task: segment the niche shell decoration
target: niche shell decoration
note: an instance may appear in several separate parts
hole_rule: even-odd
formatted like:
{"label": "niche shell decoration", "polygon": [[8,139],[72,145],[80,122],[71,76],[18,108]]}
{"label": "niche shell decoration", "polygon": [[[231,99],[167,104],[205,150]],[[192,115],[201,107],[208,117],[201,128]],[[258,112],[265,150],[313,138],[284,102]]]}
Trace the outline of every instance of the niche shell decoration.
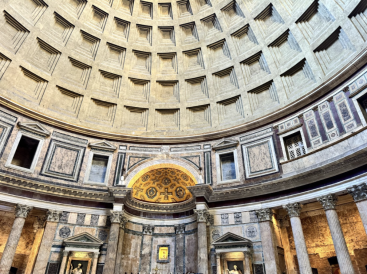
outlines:
{"label": "niche shell decoration", "polygon": [[151,170],[142,175],[133,185],[133,198],[141,200],[148,202],[161,203],[175,203],[185,201],[193,197],[186,187],[195,185],[194,181],[185,173],[177,169],[171,168],[161,168],[159,169]]}

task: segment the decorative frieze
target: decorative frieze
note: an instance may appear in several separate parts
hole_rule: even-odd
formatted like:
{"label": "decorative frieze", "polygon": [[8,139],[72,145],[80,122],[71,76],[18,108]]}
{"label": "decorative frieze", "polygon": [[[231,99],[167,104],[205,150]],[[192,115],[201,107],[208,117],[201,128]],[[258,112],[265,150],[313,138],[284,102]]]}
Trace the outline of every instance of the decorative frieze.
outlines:
{"label": "decorative frieze", "polygon": [[62,213],[61,211],[53,210],[51,210],[49,209],[46,214],[47,216],[47,222],[59,222],[60,220],[60,216],[61,218]]}
{"label": "decorative frieze", "polygon": [[242,224],[242,212],[235,212],[234,214],[235,224]]}
{"label": "decorative frieze", "polygon": [[120,223],[123,216],[123,212],[121,211],[111,211],[110,220],[112,224],[115,223]]}
{"label": "decorative frieze", "polygon": [[328,194],[330,195],[325,195],[318,198],[317,199],[321,204],[325,211],[326,210],[330,210],[334,209],[335,211],[335,207],[337,202],[337,197],[333,194]]}
{"label": "decorative frieze", "polygon": [[225,214],[221,214],[221,224],[224,225],[228,225],[229,223],[229,218],[228,213],[223,213]]}
{"label": "decorative frieze", "polygon": [[197,222],[207,222],[208,218],[210,214],[209,214],[208,210],[204,209],[200,210],[194,209],[194,211],[197,216]]}
{"label": "decorative frieze", "polygon": [[178,234],[184,234],[185,232],[185,224],[177,224],[179,225],[175,225],[175,233]]}
{"label": "decorative frieze", "polygon": [[301,205],[298,203],[289,203],[291,204],[284,205],[283,208],[287,211],[289,216],[292,217],[299,217],[300,215],[301,209]]}
{"label": "decorative frieze", "polygon": [[143,225],[143,234],[146,235],[153,235],[154,230],[154,226],[148,225]]}
{"label": "decorative frieze", "polygon": [[33,208],[32,206],[23,205],[21,204],[17,204],[15,210],[15,214],[16,218],[25,218],[27,217],[29,213]]}
{"label": "decorative frieze", "polygon": [[272,221],[273,212],[272,211],[270,208],[263,208],[265,209],[256,210],[256,214],[259,222],[270,221]]}
{"label": "decorative frieze", "polygon": [[367,184],[365,183],[363,183],[359,185],[353,185],[352,187],[348,188],[347,187],[348,192],[352,195],[355,202],[359,202],[365,200],[367,200]]}

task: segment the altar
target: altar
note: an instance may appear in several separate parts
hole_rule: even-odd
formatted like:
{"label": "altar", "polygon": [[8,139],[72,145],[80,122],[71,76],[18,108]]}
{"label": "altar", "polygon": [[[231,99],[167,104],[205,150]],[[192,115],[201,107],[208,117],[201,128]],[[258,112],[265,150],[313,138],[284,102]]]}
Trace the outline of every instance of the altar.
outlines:
{"label": "altar", "polygon": [[215,249],[216,254],[217,274],[252,274],[252,262],[253,244],[250,240],[232,233],[228,232],[216,240],[212,243]]}

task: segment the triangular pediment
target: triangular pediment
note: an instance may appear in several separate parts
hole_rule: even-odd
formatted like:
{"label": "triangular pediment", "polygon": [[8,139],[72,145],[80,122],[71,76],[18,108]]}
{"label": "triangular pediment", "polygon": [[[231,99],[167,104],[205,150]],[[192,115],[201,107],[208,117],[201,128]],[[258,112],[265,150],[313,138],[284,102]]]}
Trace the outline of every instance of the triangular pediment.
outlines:
{"label": "triangular pediment", "polygon": [[104,242],[99,239],[86,232],[84,232],[67,238],[63,241],[65,246],[74,247],[82,247],[99,248],[103,243]]}
{"label": "triangular pediment", "polygon": [[29,131],[36,134],[43,136],[45,136],[45,137],[50,135],[50,131],[49,131],[43,126],[39,123],[35,122],[29,123],[18,122],[18,127],[24,130]]}
{"label": "triangular pediment", "polygon": [[243,237],[230,232],[227,232],[227,233],[215,240],[213,243],[214,246],[218,246],[227,245],[225,246],[234,245],[252,245],[252,241]]}
{"label": "triangular pediment", "polygon": [[94,143],[90,143],[89,146],[92,148],[105,150],[112,151],[116,150],[116,148],[118,148],[109,142],[104,140],[99,142]]}
{"label": "triangular pediment", "polygon": [[229,138],[225,138],[220,141],[220,142],[213,146],[214,151],[215,150],[222,149],[230,147],[235,147],[237,146],[239,142],[238,140],[228,139]]}

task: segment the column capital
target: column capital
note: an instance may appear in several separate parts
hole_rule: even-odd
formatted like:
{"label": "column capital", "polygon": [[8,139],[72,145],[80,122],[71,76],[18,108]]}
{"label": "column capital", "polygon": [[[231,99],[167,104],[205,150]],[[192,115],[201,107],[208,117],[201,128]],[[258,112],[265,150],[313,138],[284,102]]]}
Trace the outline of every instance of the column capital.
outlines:
{"label": "column capital", "polygon": [[253,252],[250,250],[246,250],[248,251],[243,251],[243,253],[246,259],[247,258],[252,258]]}
{"label": "column capital", "polygon": [[358,185],[354,185],[351,187],[346,190],[352,195],[355,202],[364,201],[362,200],[367,200],[367,184],[365,183],[363,183]]}
{"label": "column capital", "polygon": [[263,208],[265,209],[256,210],[255,212],[260,223],[261,222],[268,221],[272,221],[273,212],[272,211],[270,208]]}
{"label": "column capital", "polygon": [[301,208],[301,204],[299,203],[290,203],[286,205],[283,205],[283,207],[287,212],[290,218],[291,217],[298,217],[300,216]]}
{"label": "column capital", "polygon": [[63,253],[63,257],[68,257],[69,253],[69,251],[68,250],[64,250]]}
{"label": "column capital", "polygon": [[123,216],[122,215],[120,223],[120,227],[121,229],[125,229],[125,226],[127,222],[127,218]]}
{"label": "column capital", "polygon": [[47,218],[47,222],[59,222],[60,216],[61,218],[62,211],[52,210],[49,209],[46,214]]}
{"label": "column capital", "polygon": [[179,225],[175,225],[175,233],[178,234],[184,234],[185,232],[185,224],[177,224]]}
{"label": "column capital", "polygon": [[115,211],[111,210],[111,212],[110,219],[112,224],[115,223],[116,223],[120,224],[123,214],[123,212],[121,211]]}
{"label": "column capital", "polygon": [[32,206],[23,205],[21,204],[17,204],[15,210],[15,216],[18,218],[25,218],[27,217],[29,213],[33,208]]}
{"label": "column capital", "polygon": [[205,223],[207,222],[210,215],[207,209],[194,209],[194,211],[197,216],[197,222],[205,222]]}
{"label": "column capital", "polygon": [[317,199],[321,204],[325,211],[326,210],[330,210],[335,209],[336,204],[337,200],[337,197],[333,194],[327,194],[329,195],[325,195],[318,198]]}
{"label": "column capital", "polygon": [[154,226],[148,225],[143,225],[143,234],[146,235],[153,235],[154,230]]}
{"label": "column capital", "polygon": [[98,259],[100,252],[94,252],[93,257],[95,258],[93,259]]}

